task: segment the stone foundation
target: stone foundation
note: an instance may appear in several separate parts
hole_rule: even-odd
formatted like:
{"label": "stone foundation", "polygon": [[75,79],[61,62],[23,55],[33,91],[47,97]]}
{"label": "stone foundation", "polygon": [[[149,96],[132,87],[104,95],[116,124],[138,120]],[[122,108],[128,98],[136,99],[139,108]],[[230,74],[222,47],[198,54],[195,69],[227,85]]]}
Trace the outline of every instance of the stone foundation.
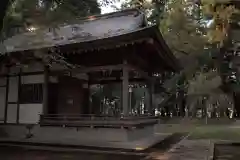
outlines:
{"label": "stone foundation", "polygon": [[[35,139],[41,141],[56,141],[64,139],[72,140],[76,139],[79,141],[91,141],[122,142],[126,142],[133,141],[146,138],[146,137],[153,136],[154,134],[154,125],[150,126],[147,126],[143,128],[126,129],[124,128],[78,128],[50,127],[40,127],[39,125],[35,125],[31,131],[33,135],[30,139]],[[26,136],[28,132],[28,129],[23,125],[12,125],[14,126],[8,125],[4,125],[0,126],[1,130],[4,130],[8,138],[19,139],[26,139]]]}

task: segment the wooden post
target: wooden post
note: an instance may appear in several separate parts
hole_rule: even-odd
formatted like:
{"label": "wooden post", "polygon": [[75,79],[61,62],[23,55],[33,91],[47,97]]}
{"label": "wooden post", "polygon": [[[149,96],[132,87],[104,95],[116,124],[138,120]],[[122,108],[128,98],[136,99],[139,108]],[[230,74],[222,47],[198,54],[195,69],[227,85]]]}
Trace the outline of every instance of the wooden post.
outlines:
{"label": "wooden post", "polygon": [[21,76],[22,70],[20,69],[18,77],[18,92],[17,107],[17,124],[19,124],[20,109],[20,99],[21,95],[20,97],[21,91],[21,82],[22,84],[21,80]]}
{"label": "wooden post", "polygon": [[45,66],[44,69],[44,77],[43,92],[43,114],[48,114],[48,90],[49,76],[49,70],[48,66]]}
{"label": "wooden post", "polygon": [[92,109],[90,103],[90,92],[89,83],[85,83],[84,86],[84,97],[83,95],[84,99],[83,102],[84,106],[83,104],[84,109],[83,107],[83,113],[81,114],[92,114]]}
{"label": "wooden post", "polygon": [[155,109],[153,105],[153,102],[154,98],[153,100],[154,96],[153,98],[154,85],[153,81],[150,81],[149,84],[148,88],[149,86],[149,111],[147,111],[151,114],[154,114],[154,109]]}
{"label": "wooden post", "polygon": [[87,106],[89,110],[88,109],[88,114],[93,114],[92,102],[91,104],[90,100],[91,96],[90,98],[91,95],[90,90],[91,83],[90,82],[90,76],[91,75],[87,74],[88,75],[88,79],[87,86],[88,84],[87,91]]}
{"label": "wooden post", "polygon": [[90,85],[88,82],[87,95],[87,106],[89,109],[88,115],[89,114],[93,114],[92,104],[90,102],[90,95],[91,97],[90,92]]}
{"label": "wooden post", "polygon": [[124,65],[122,71],[123,75],[122,76],[122,101],[123,115],[126,116],[129,114],[128,101],[128,94],[129,96],[128,92],[129,78],[128,68],[126,66],[127,62],[125,61],[124,60]]}
{"label": "wooden post", "polygon": [[[6,88],[5,103],[5,110],[4,113],[5,111],[4,116],[4,123],[7,123],[8,113],[8,103],[9,89],[9,75],[7,75],[6,79],[7,77],[6,82]],[[9,74],[9,67],[8,70],[7,74]]]}

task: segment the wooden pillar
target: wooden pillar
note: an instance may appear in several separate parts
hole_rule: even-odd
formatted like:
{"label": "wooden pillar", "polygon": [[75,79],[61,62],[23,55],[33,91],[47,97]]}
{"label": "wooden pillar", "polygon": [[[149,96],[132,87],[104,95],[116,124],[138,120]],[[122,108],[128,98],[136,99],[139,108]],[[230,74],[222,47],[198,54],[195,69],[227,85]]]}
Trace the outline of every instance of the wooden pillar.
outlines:
{"label": "wooden pillar", "polygon": [[90,99],[90,90],[89,86],[90,87],[89,83],[85,83],[84,85],[84,89],[83,104],[81,114],[92,114],[92,110],[89,99]]}
{"label": "wooden pillar", "polygon": [[151,80],[149,83],[149,87],[148,85],[149,89],[148,88],[149,92],[149,109],[148,110],[150,111],[147,111],[151,114],[154,114],[154,111],[155,109],[153,101],[154,101],[154,93],[153,95],[154,89],[154,82]]}
{"label": "wooden pillar", "polygon": [[20,69],[18,77],[18,92],[17,107],[17,123],[19,124],[20,110],[20,99],[21,95],[20,97],[21,91],[21,82],[22,84],[21,80],[21,76],[22,70]]}
{"label": "wooden pillar", "polygon": [[186,97],[183,95],[181,103],[182,107],[181,109],[182,113],[182,115],[180,116],[185,117],[186,111],[185,113],[186,105]]}
{"label": "wooden pillar", "polygon": [[48,97],[49,93],[48,90],[49,86],[48,88],[49,80],[49,70],[48,66],[45,66],[44,69],[44,77],[43,92],[43,114],[48,114]]}
{"label": "wooden pillar", "polygon": [[4,123],[7,123],[8,115],[8,103],[9,89],[9,75],[8,75],[10,71],[9,67],[8,69],[7,67],[7,71],[6,84],[6,88],[5,103],[5,109],[4,113],[5,111],[4,116]]}
{"label": "wooden pillar", "polygon": [[92,104],[90,101],[91,97],[91,91],[90,93],[91,89],[90,86],[91,88],[90,77],[89,73],[87,73],[88,78],[86,79],[88,79],[87,84],[88,86],[87,91],[86,95],[87,93],[87,106],[89,110],[88,109],[88,114],[93,114],[94,113],[93,109]]}
{"label": "wooden pillar", "polygon": [[87,108],[88,106],[89,110],[88,114],[93,114],[93,111],[92,106],[90,102],[90,95],[91,97],[90,90],[90,85],[88,82],[87,94],[86,92],[87,96],[87,101],[86,99],[87,103]]}
{"label": "wooden pillar", "polygon": [[124,65],[122,71],[123,75],[122,76],[122,101],[123,115],[126,116],[129,114],[128,97],[129,94],[128,93],[129,77],[128,68],[126,66],[127,62],[125,61],[124,60]]}
{"label": "wooden pillar", "polygon": [[236,92],[233,92],[234,103],[235,113],[235,117],[239,118],[240,114],[240,93]]}

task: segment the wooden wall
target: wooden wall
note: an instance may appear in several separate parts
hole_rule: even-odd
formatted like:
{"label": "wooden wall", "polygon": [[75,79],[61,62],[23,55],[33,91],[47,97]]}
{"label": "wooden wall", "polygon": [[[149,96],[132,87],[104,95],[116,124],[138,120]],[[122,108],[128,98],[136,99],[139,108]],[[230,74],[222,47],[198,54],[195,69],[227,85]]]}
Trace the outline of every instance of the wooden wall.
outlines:
{"label": "wooden wall", "polygon": [[68,77],[59,77],[58,94],[58,98],[57,113],[60,114],[84,114],[85,112],[84,104],[85,100],[84,101],[85,97],[84,95],[85,90],[80,80],[76,78]]}
{"label": "wooden wall", "polygon": [[[39,122],[40,114],[44,113],[43,112],[43,106],[42,102],[32,103],[22,103],[20,100],[22,95],[20,89],[22,85],[39,84],[43,84],[44,80],[43,70],[43,66],[37,63],[33,63],[35,64],[31,64],[27,67],[22,67],[21,69],[17,67],[13,67],[9,68],[9,72],[7,72],[7,75],[3,76],[0,77],[0,123],[15,124],[24,124],[35,123],[35,124]],[[54,81],[55,84],[58,81]]]}

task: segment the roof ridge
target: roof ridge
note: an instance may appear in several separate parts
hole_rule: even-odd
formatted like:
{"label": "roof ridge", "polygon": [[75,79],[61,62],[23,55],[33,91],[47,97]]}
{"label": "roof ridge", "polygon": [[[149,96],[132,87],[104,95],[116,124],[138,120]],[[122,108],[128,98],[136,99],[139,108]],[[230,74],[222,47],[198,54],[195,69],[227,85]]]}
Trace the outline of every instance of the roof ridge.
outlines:
{"label": "roof ridge", "polygon": [[60,27],[72,24],[78,24],[82,22],[82,23],[90,21],[94,21],[98,20],[111,18],[123,16],[130,12],[135,12],[133,11],[140,13],[138,14],[142,14],[144,13],[140,10],[136,8],[128,8],[130,9],[126,9],[114,12],[103,14],[99,14],[93,15],[82,17],[78,17],[75,19],[70,20],[62,23],[58,25]]}

